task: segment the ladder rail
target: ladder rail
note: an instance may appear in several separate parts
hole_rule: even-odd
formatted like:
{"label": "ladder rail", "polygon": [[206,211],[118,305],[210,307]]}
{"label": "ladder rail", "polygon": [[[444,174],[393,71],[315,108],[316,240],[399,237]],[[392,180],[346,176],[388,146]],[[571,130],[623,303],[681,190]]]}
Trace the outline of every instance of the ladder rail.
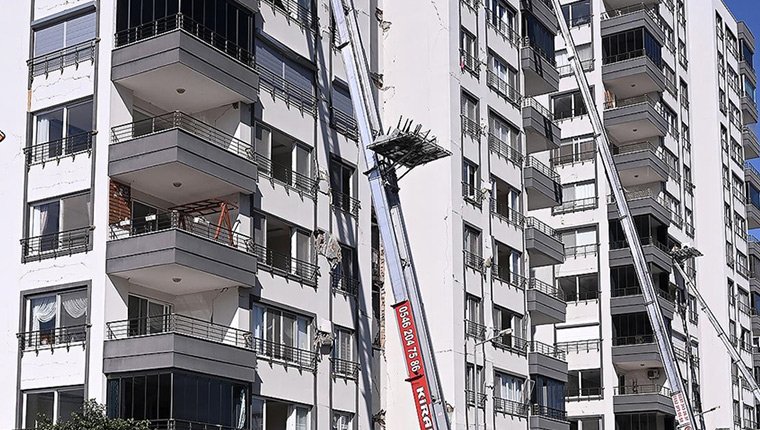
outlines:
{"label": "ladder rail", "polygon": [[[384,247],[389,278],[396,304],[408,302],[416,325],[424,378],[430,389],[432,414],[430,423],[424,423],[420,417],[420,427],[426,429],[449,430],[450,426],[438,370],[423,304],[420,295],[417,275],[415,271],[399,196],[393,178],[384,177],[376,154],[367,147],[374,142],[375,133],[382,133],[382,124],[371,90],[368,65],[362,44],[352,0],[331,0],[332,11],[340,41],[339,47],[346,70],[348,83],[355,114],[361,149],[363,154],[379,231]],[[410,383],[417,376],[409,374]],[[420,401],[415,391],[415,401]]]}
{"label": "ladder rail", "polygon": [[646,311],[649,318],[666,375],[671,387],[672,398],[676,407],[678,420],[684,430],[697,430],[696,421],[691,407],[685,399],[686,393],[673,350],[659,305],[655,288],[647,266],[641,243],[639,238],[628,206],[610,147],[610,143],[597,108],[590,91],[590,87],[581,64],[570,30],[562,12],[560,0],[552,0],[556,17],[567,48],[573,71],[580,92],[586,105],[596,138],[600,141],[597,145],[606,176],[610,184],[620,217],[620,223],[630,248],[638,279],[643,293]]}

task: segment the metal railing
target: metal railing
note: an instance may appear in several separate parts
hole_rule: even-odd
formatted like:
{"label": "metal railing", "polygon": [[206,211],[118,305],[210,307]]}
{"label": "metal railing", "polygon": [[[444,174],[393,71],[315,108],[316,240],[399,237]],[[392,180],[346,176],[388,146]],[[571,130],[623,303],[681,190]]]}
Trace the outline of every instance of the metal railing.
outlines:
{"label": "metal railing", "polygon": [[462,70],[465,70],[475,75],[479,73],[481,65],[479,60],[477,56],[470,53],[463,49],[460,49],[460,66]]}
{"label": "metal railing", "polygon": [[656,97],[650,94],[643,94],[645,95],[631,97],[623,99],[614,99],[605,101],[604,106],[605,110],[610,110],[639,105],[644,104],[648,104],[665,120],[665,113],[660,100]]}
{"label": "metal railing", "polygon": [[531,404],[531,415],[536,416],[540,416],[556,420],[563,421],[567,421],[566,411],[552,408],[542,405],[536,404]]}
{"label": "metal railing", "polygon": [[44,164],[50,160],[59,160],[65,157],[73,157],[78,154],[86,152],[90,153],[92,149],[93,138],[96,133],[95,131],[90,131],[73,135],[51,141],[36,144],[24,148],[24,152],[27,166],[39,164]]}
{"label": "metal railing", "polygon": [[331,190],[331,203],[333,207],[351,216],[356,219],[358,219],[359,213],[361,206],[360,200],[337,190]]}
{"label": "metal railing", "polygon": [[254,350],[251,332],[179,314],[172,313],[168,314],[146,316],[124,320],[108,322],[106,324],[107,340],[120,340],[134,337],[159,335],[172,333],[201,339],[212,342],[250,350]]}
{"label": "metal railing", "polygon": [[473,204],[478,207],[480,207],[483,201],[487,196],[491,192],[487,189],[483,189],[479,188],[476,184],[472,184],[467,182],[462,182],[462,195],[465,200]]}
{"label": "metal railing", "polygon": [[498,348],[507,350],[518,355],[525,356],[527,355],[529,341],[512,335],[507,334],[507,335],[498,336],[491,341],[494,346]]}
{"label": "metal railing", "polygon": [[635,4],[621,8],[610,10],[608,10],[601,14],[601,19],[602,21],[619,17],[643,11],[650,16],[658,27],[662,27],[662,19],[655,7],[639,3],[640,4]]}
{"label": "metal railing", "polygon": [[91,244],[93,226],[84,227],[62,231],[56,233],[34,236],[21,239],[22,255],[23,262],[38,261],[47,258],[54,258],[89,251]]}
{"label": "metal railing", "polygon": [[[568,76],[573,74],[572,63],[557,66],[557,70],[560,77]],[[582,60],[581,65],[582,69],[586,72],[593,71],[594,69],[595,61],[592,57],[591,59]]]}
{"label": "metal railing", "polygon": [[351,379],[357,379],[359,371],[359,363],[354,361],[337,358],[333,357],[331,360],[331,368],[333,376],[336,376]]}
{"label": "metal railing", "polygon": [[[474,390],[466,389],[465,391],[467,406],[475,406],[476,402],[476,395]],[[477,404],[479,408],[484,408],[487,400],[487,396],[484,392],[484,389],[481,389],[477,394]]]}
{"label": "metal railing", "polygon": [[285,101],[288,106],[293,105],[301,111],[309,113],[313,115],[316,113],[316,98],[314,94],[313,83],[310,91],[292,83],[283,76],[280,71],[273,71],[260,64],[256,63],[255,69],[259,74],[260,78],[259,82],[262,89],[267,90],[274,96],[278,97]]}
{"label": "metal railing", "polygon": [[561,349],[556,346],[543,343],[539,341],[533,340],[528,343],[528,351],[536,353],[557,359],[561,361],[566,361],[566,355],[565,351]]}
{"label": "metal railing", "polygon": [[189,115],[179,111],[169,113],[133,122],[112,127],[111,132],[111,143],[122,143],[154,134],[174,130],[182,130],[212,145],[228,151],[252,162],[256,162],[252,145]]}
{"label": "metal railing", "polygon": [[353,296],[357,296],[360,286],[360,281],[358,278],[350,276],[333,273],[331,273],[331,286],[333,291]]}
{"label": "metal railing", "polygon": [[289,279],[295,279],[301,282],[312,285],[316,284],[318,273],[318,265],[292,257],[290,254],[278,252],[256,243],[253,247],[253,252],[257,257],[258,267]]}
{"label": "metal railing", "polygon": [[645,58],[649,60],[654,65],[656,69],[660,69],[663,65],[661,63],[657,63],[647,52],[646,49],[638,49],[618,54],[613,55],[609,55],[602,58],[603,65],[613,64],[621,62],[633,60],[641,58]]}
{"label": "metal railing", "polygon": [[579,388],[569,389],[569,388],[565,390],[565,396],[568,401],[575,401],[594,400],[603,398],[603,387],[582,387],[584,388],[577,387]]}
{"label": "metal railing", "polygon": [[491,214],[502,220],[515,226],[522,227],[524,223],[524,216],[518,211],[510,207],[506,201],[500,201],[496,198],[490,198],[490,208]]}
{"label": "metal railing", "polygon": [[[316,20],[315,20],[310,7],[306,7],[303,3],[296,0],[263,0],[267,3],[274,7],[284,12],[289,19],[293,19],[301,26],[308,29],[314,29],[316,25]],[[310,5],[312,3],[306,3]]]}
{"label": "metal railing", "polygon": [[577,199],[568,201],[564,201],[558,206],[552,207],[552,214],[556,215],[575,212],[592,209],[598,208],[598,197],[586,197],[588,198]]}
{"label": "metal railing", "polygon": [[334,106],[331,106],[330,112],[331,114],[331,124],[335,130],[352,140],[358,140],[358,129],[356,120],[353,115],[342,111]]}
{"label": "metal railing", "polygon": [[553,150],[551,158],[551,165],[558,166],[570,164],[571,165],[579,162],[594,161],[596,158],[597,149],[596,148],[580,151],[573,147],[573,152],[569,154],[560,154],[561,149]]}
{"label": "metal railing", "polygon": [[626,346],[633,345],[654,344],[654,339],[653,334],[639,334],[641,335],[621,336],[613,337],[612,342],[613,346]]}
{"label": "metal railing", "polygon": [[528,279],[528,289],[539,291],[550,296],[558,299],[565,302],[565,297],[564,292],[562,289],[555,286],[539,280],[539,279],[532,277]]}
{"label": "metal railing", "polygon": [[482,256],[466,250],[463,251],[465,265],[478,271],[482,271],[484,267],[484,260]]}
{"label": "metal railing", "polygon": [[[642,246],[653,246],[668,254],[671,252],[666,245],[660,242],[658,238],[650,236],[640,237],[640,242]],[[622,240],[610,240],[610,250],[626,249],[630,248],[628,241],[624,239]]]}
{"label": "metal railing", "polygon": [[109,225],[109,240],[117,240],[174,229],[178,229],[202,238],[211,240],[217,243],[249,253],[254,253],[253,242],[250,237],[218,226],[201,217],[187,215],[175,210],[171,211],[162,211],[142,217],[127,219]]}
{"label": "metal railing", "polygon": [[556,183],[560,183],[561,179],[559,174],[553,169],[539,161],[535,157],[531,156],[526,156],[524,166],[526,168],[533,168],[537,170],[541,173],[549,178]]}
{"label": "metal railing", "polygon": [[258,169],[258,174],[262,176],[267,177],[274,181],[280,182],[287,187],[304,194],[313,199],[316,199],[318,184],[317,180],[293,170],[291,166],[272,162],[272,161],[263,155],[258,153],[254,153],[254,159]]}
{"label": "metal railing", "polygon": [[500,281],[511,285],[521,290],[525,290],[525,289],[528,284],[528,279],[511,271],[508,264],[506,265],[502,265],[492,264],[491,269],[492,277]]}
{"label": "metal railing", "polygon": [[28,60],[29,76],[30,81],[36,77],[43,75],[47,76],[52,71],[62,71],[66,67],[74,65],[78,67],[81,62],[90,61],[94,63],[97,41],[96,39],[63,48]]}
{"label": "metal railing", "polygon": [[545,107],[533,98],[531,97],[525,97],[522,101],[522,108],[532,108],[536,110],[542,116],[552,124],[550,125],[558,126],[556,119],[550,110]]}
{"label": "metal railing", "polygon": [[546,62],[551,66],[556,68],[556,60],[554,56],[547,53],[535,43],[527,37],[523,37],[521,41],[521,45],[523,49],[530,49],[534,54],[530,59],[535,62],[537,57]]}
{"label": "metal railing", "polygon": [[482,132],[481,126],[476,120],[471,118],[464,114],[460,114],[461,122],[462,133],[471,137],[474,139],[479,139]]}
{"label": "metal railing", "polygon": [[564,351],[566,354],[573,353],[589,352],[594,351],[598,351],[601,349],[602,339],[588,339],[586,340],[571,341],[561,342],[557,342],[556,345],[557,348]]}
{"label": "metal railing", "polygon": [[630,385],[618,386],[613,387],[614,395],[627,395],[650,394],[657,394],[669,397],[671,396],[671,392],[669,388],[659,384],[634,384]]}
{"label": "metal railing", "polygon": [[202,24],[181,13],[165,17],[117,32],[114,38],[116,48],[120,47],[162,34],[178,30],[183,31],[195,37],[248,67],[254,67],[254,57],[251,51],[228,40],[214,30],[206,27]]}
{"label": "metal railing", "polygon": [[43,329],[35,331],[17,333],[17,338],[19,342],[19,347],[21,351],[30,350],[38,350],[43,348],[68,347],[74,343],[82,343],[86,341],[89,329],[89,325],[85,324],[49,329]]}
{"label": "metal railing", "polygon": [[598,254],[599,244],[587,244],[585,245],[580,245],[569,247],[565,246],[565,252],[564,254],[566,258],[572,257],[574,258],[583,257],[594,256]]}
{"label": "metal railing", "polygon": [[520,104],[523,98],[519,90],[514,88],[506,81],[489,68],[486,73],[486,81],[487,85],[511,103],[516,105]]}
{"label": "metal railing", "polygon": [[481,341],[485,339],[487,328],[486,326],[480,323],[465,319],[464,321],[465,329],[465,336]]}
{"label": "metal railing", "polygon": [[524,157],[520,151],[507,142],[504,141],[492,134],[488,135],[489,148],[490,150],[500,156],[504,157],[517,166],[522,166],[524,159]]}
{"label": "metal railing", "polygon": [[284,362],[288,364],[292,364],[300,368],[312,371],[316,371],[317,355],[315,352],[259,338],[253,338],[254,348],[259,358],[265,358]]}
{"label": "metal railing", "polygon": [[532,228],[545,234],[551,237],[556,240],[561,242],[561,235],[552,228],[538,219],[534,217],[524,217],[524,228]]}
{"label": "metal railing", "polygon": [[514,46],[517,46],[520,42],[521,37],[518,31],[517,31],[511,26],[507,23],[496,18],[492,10],[486,8],[487,25],[492,28]]}
{"label": "metal railing", "polygon": [[152,430],[238,430],[238,426],[227,426],[216,424],[206,423],[184,420],[175,419],[171,418],[172,419],[160,419],[150,420],[149,427]]}
{"label": "metal railing", "polygon": [[523,417],[527,417],[528,414],[529,404],[511,400],[495,397],[493,397],[494,408],[494,412]]}
{"label": "metal railing", "polygon": [[754,315],[754,311],[752,307],[749,304],[741,302],[742,301],[737,301],[736,306],[738,311],[743,314],[747,316],[751,316]]}
{"label": "metal railing", "polygon": [[[639,296],[643,295],[640,285],[633,285],[626,287],[617,287],[611,289],[611,297],[622,297]],[[664,290],[660,288],[656,288],[656,292],[658,296],[670,302],[674,302],[674,295],[669,291]]]}

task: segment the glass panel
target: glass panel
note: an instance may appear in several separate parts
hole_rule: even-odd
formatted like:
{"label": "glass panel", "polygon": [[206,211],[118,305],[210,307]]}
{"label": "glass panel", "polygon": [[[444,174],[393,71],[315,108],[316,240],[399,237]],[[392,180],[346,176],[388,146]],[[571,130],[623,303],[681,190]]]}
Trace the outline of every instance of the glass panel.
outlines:
{"label": "glass panel", "polygon": [[61,231],[66,231],[86,227],[90,225],[90,213],[89,209],[90,205],[90,194],[86,193],[68,197],[61,199],[62,209],[62,222]]}
{"label": "glass panel", "polygon": [[67,135],[69,142],[67,142],[66,153],[78,152],[87,149],[88,144],[90,137],[86,134],[92,130],[92,102],[86,102],[68,108],[67,123]]}
{"label": "glass panel", "polygon": [[64,23],[62,22],[52,26],[35,31],[34,36],[34,56],[38,57],[51,52],[62,49],[64,46]]}
{"label": "glass panel", "polygon": [[53,419],[53,414],[54,392],[46,392],[44,393],[30,393],[26,394],[26,413],[24,427],[27,428],[36,428],[38,423]]}

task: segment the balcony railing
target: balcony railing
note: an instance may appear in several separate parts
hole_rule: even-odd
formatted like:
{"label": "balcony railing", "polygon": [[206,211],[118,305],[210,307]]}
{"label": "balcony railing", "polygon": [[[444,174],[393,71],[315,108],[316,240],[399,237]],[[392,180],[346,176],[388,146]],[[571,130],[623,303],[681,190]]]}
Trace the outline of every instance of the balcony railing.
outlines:
{"label": "balcony railing", "polygon": [[331,285],[333,291],[357,297],[360,285],[360,280],[352,276],[344,275],[333,273],[331,275]]}
{"label": "balcony railing", "polygon": [[616,99],[605,101],[605,110],[610,110],[639,105],[644,104],[649,104],[664,120],[666,116],[664,109],[659,98],[650,94],[644,94],[644,95],[621,99]]}
{"label": "balcony railing", "polygon": [[296,21],[301,26],[308,29],[314,29],[316,23],[310,7],[306,6],[311,4],[297,1],[298,0],[264,0],[269,4],[282,11],[285,12],[286,16]]}
{"label": "balcony railing", "polygon": [[172,333],[201,339],[212,342],[250,350],[254,350],[254,346],[251,332],[179,314],[171,313],[160,315],[153,315],[106,323],[107,340],[116,340],[142,336],[148,336]]}
{"label": "balcony railing", "polygon": [[539,416],[552,419],[554,420],[565,421],[567,420],[566,415],[566,411],[552,408],[545,406],[537,404],[531,404],[531,415],[535,416]]}
{"label": "balcony railing", "polygon": [[26,165],[29,166],[39,164],[44,164],[51,160],[59,160],[66,157],[73,157],[84,152],[91,153],[93,138],[96,133],[95,130],[83,133],[75,134],[64,138],[37,144],[23,148],[26,158]]}
{"label": "balcony railing", "polygon": [[591,256],[594,256],[598,254],[599,244],[586,244],[584,245],[578,245],[570,247],[566,246],[565,249],[565,258],[583,258]]}
{"label": "balcony railing", "polygon": [[346,113],[332,106],[330,111],[331,113],[331,124],[335,130],[352,140],[358,140],[358,132],[356,120],[352,114]]}
{"label": "balcony railing", "polygon": [[599,351],[601,347],[602,341],[601,339],[590,339],[586,340],[573,341],[561,342],[557,342],[556,347],[566,353],[578,353],[595,351]]}
{"label": "balcony railing", "polygon": [[578,199],[567,201],[563,201],[561,205],[552,208],[552,214],[556,215],[575,212],[592,209],[596,209],[598,206],[598,197],[588,197],[586,198]]}
{"label": "balcony railing", "polygon": [[521,152],[510,144],[504,141],[492,134],[489,134],[488,138],[490,150],[500,156],[504,157],[517,166],[522,166],[524,159],[524,157]]}
{"label": "balcony railing", "polygon": [[602,58],[603,65],[613,64],[617,63],[636,59],[641,58],[647,58],[658,70],[663,66],[654,59],[647,53],[646,49],[637,49],[626,52],[618,54],[606,56]]}
{"label": "balcony railing", "polygon": [[562,289],[555,286],[539,280],[532,277],[528,279],[528,290],[532,289],[543,293],[562,301],[565,301],[565,297],[564,292]]}
{"label": "balcony railing", "polygon": [[626,395],[649,394],[658,394],[664,396],[670,397],[671,393],[670,389],[662,385],[656,384],[643,384],[637,385],[614,386],[614,395]]}
{"label": "balcony railing", "polygon": [[529,404],[516,401],[495,397],[493,398],[494,408],[494,412],[498,413],[502,413],[515,416],[523,417],[527,417],[528,414]]}
{"label": "balcony railing", "polygon": [[594,400],[603,398],[603,387],[585,387],[581,388],[580,387],[572,389],[565,389],[565,396],[567,401],[577,401]]}
{"label": "balcony railing", "polygon": [[531,50],[542,59],[552,66],[556,68],[556,60],[554,56],[550,55],[546,52],[537,44],[532,41],[528,37],[524,37],[521,44],[522,48]]}
{"label": "balcony railing", "polygon": [[537,341],[533,340],[528,343],[529,347],[528,351],[554,358],[561,361],[566,361],[566,354],[564,350],[556,346],[550,345]]}
{"label": "balcony railing", "polygon": [[254,348],[259,358],[267,358],[271,360],[281,361],[287,364],[291,364],[301,369],[316,371],[317,355],[315,352],[259,338],[253,338]]}
{"label": "balcony railing", "polygon": [[546,224],[534,217],[525,217],[524,220],[524,228],[532,228],[545,234],[551,237],[556,240],[561,241],[561,235],[552,228]]}
{"label": "balcony railing", "polygon": [[228,426],[184,420],[175,419],[171,418],[172,419],[162,419],[150,420],[149,427],[152,430],[238,430],[239,426]]}
{"label": "balcony railing", "polygon": [[36,77],[43,75],[47,76],[51,72],[58,71],[62,72],[64,68],[73,65],[78,67],[80,63],[89,61],[94,63],[97,39],[79,43],[79,44],[63,48],[41,56],[28,60],[29,74],[30,81]]}
{"label": "balcony railing", "polygon": [[[557,69],[559,76],[562,77],[568,76],[573,74],[573,63],[568,63],[570,64],[566,64],[558,66]],[[592,57],[591,59],[582,60],[581,65],[582,69],[586,72],[593,71],[594,69],[595,61]]]}
{"label": "balcony railing", "polygon": [[482,133],[482,129],[480,125],[476,119],[469,118],[467,115],[461,114],[461,123],[462,133],[471,137],[474,139],[479,139]]}
{"label": "balcony railing", "polygon": [[532,108],[539,112],[544,119],[554,126],[559,126],[555,120],[556,119],[554,115],[551,111],[542,105],[532,97],[525,97],[522,101],[522,108]]}
{"label": "balcony railing", "polygon": [[[636,285],[631,286],[611,288],[611,297],[623,297],[638,296],[643,295],[643,293],[640,286]],[[674,302],[674,295],[670,291],[666,291],[656,287],[656,292],[658,296],[670,302]]]}
{"label": "balcony railing", "polygon": [[558,166],[570,164],[571,165],[579,162],[594,161],[596,158],[597,151],[594,143],[594,148],[584,150],[580,150],[575,147],[572,148],[572,153],[566,154],[562,153],[563,149],[553,150],[551,158],[551,165]]}
{"label": "balcony railing", "polygon": [[553,169],[539,161],[534,156],[529,156],[525,158],[525,168],[533,168],[537,170],[541,173],[549,178],[556,183],[560,183],[561,179],[559,174]]}
{"label": "balcony railing", "polygon": [[315,200],[318,186],[318,181],[305,175],[293,170],[291,166],[272,162],[272,161],[263,155],[258,153],[254,153],[254,159],[258,169],[258,174],[262,176],[281,183],[288,187]]}
{"label": "balcony railing", "polygon": [[88,226],[54,233],[24,238],[20,240],[22,251],[22,256],[23,262],[37,261],[48,258],[56,258],[60,256],[65,256],[88,251],[91,246],[93,226]]}
{"label": "balcony railing", "polygon": [[504,221],[518,227],[522,227],[524,223],[524,216],[518,211],[510,207],[506,201],[500,201],[496,198],[490,198],[490,208],[491,214]]}
{"label": "balcony railing", "polygon": [[487,332],[487,327],[477,322],[465,319],[464,321],[465,325],[465,335],[476,340],[480,341],[484,340]]}
{"label": "balcony railing", "polygon": [[251,51],[228,40],[219,33],[181,13],[165,17],[117,32],[114,39],[116,48],[120,47],[172,31],[180,30],[194,36],[209,45],[246,66],[253,67],[254,63],[254,57]]}
{"label": "balcony railing", "polygon": [[465,250],[463,252],[464,258],[464,262],[466,266],[481,272],[484,268],[484,260],[482,256],[478,254]]}
{"label": "balcony railing", "polygon": [[650,344],[654,343],[654,338],[652,334],[639,334],[641,335],[621,336],[613,337],[612,341],[614,346],[620,346],[637,345]]}
{"label": "balcony railing", "polygon": [[254,252],[252,239],[248,236],[224,228],[220,228],[202,218],[183,214],[174,210],[172,211],[162,211],[150,215],[123,220],[109,226],[109,240],[118,240],[130,237],[174,229],[178,229],[209,240],[249,253]]}
{"label": "balcony railing", "polygon": [[475,406],[476,402],[476,396],[477,398],[477,403],[479,408],[485,408],[486,401],[488,396],[483,392],[484,390],[482,389],[476,394],[474,390],[466,389],[465,392],[467,404],[469,406]]}
{"label": "balcony railing", "polygon": [[502,265],[492,264],[491,271],[493,278],[505,283],[507,283],[521,290],[525,290],[525,289],[528,284],[528,279],[511,271],[508,264]]}
{"label": "balcony railing", "polygon": [[331,191],[332,202],[332,206],[337,209],[351,216],[356,219],[358,219],[359,213],[361,207],[360,200],[349,195],[336,190]]}
{"label": "balcony railing", "polygon": [[489,189],[481,189],[475,184],[470,183],[466,182],[462,182],[462,195],[465,200],[469,202],[478,207],[481,207],[483,200],[487,197],[489,193]]}
{"label": "balcony railing", "polygon": [[469,72],[477,76],[480,70],[480,61],[477,56],[463,49],[460,49],[460,68]]}
{"label": "balcony railing", "polygon": [[505,80],[499,76],[489,68],[486,74],[486,79],[487,85],[511,103],[516,105],[520,104],[522,100],[522,96],[519,91],[513,87]]}
{"label": "balcony railing", "polygon": [[[640,237],[640,242],[642,246],[653,246],[668,254],[671,253],[667,246],[661,242],[655,237],[650,236]],[[610,249],[613,250],[622,249],[626,249],[631,248],[626,239],[624,239],[622,240],[610,240]]]}
{"label": "balcony railing", "polygon": [[649,15],[654,20],[658,27],[662,27],[662,19],[655,7],[640,3],[612,10],[609,10],[601,14],[601,20],[603,21],[614,18],[624,16],[638,12],[643,11]]}
{"label": "balcony railing", "polygon": [[332,368],[332,372],[333,376],[336,376],[351,379],[355,379],[358,377],[359,369],[359,363],[354,361],[337,358],[331,358]]}
{"label": "balcony railing", "polygon": [[520,42],[521,37],[518,31],[515,30],[514,27],[503,21],[497,18],[496,14],[489,9],[486,8],[487,24],[514,46],[517,46]]}
{"label": "balcony railing", "polygon": [[318,273],[318,265],[292,257],[290,254],[278,252],[267,248],[259,243],[253,246],[253,251],[258,260],[259,268],[270,271],[286,278],[292,278],[304,283],[312,285],[316,284]]}
{"label": "balcony railing", "polygon": [[316,111],[316,99],[313,88],[308,88],[295,84],[283,76],[279,70],[271,70],[262,64],[257,64],[255,68],[260,77],[260,83],[261,89],[269,92],[274,96],[284,100],[288,106],[293,106],[303,112],[306,112],[313,115]]}
{"label": "balcony railing", "polygon": [[512,335],[507,334],[507,335],[498,336],[491,341],[493,345],[498,348],[507,350],[521,356],[526,356],[527,354],[529,341]]}
{"label": "balcony railing", "polygon": [[31,350],[37,351],[42,348],[69,347],[73,344],[82,343],[86,341],[89,329],[89,325],[84,324],[71,326],[17,333],[20,351]]}

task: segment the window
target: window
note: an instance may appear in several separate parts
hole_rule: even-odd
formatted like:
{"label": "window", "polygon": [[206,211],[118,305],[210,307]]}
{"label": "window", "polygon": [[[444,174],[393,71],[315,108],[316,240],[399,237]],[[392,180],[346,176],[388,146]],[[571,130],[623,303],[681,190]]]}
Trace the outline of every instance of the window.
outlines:
{"label": "window", "polygon": [[[632,413],[628,414],[615,414],[615,430],[643,430],[658,429],[658,422],[663,419],[662,416],[655,413]],[[664,418],[665,424],[664,429],[675,429],[674,416],[665,416]]]}
{"label": "window", "polygon": [[726,261],[728,266],[733,268],[734,266],[734,254],[733,247],[732,243],[728,242],[726,242],[725,252],[726,256]]}
{"label": "window", "polygon": [[515,29],[517,25],[516,21],[517,13],[505,0],[488,0],[487,18],[489,23],[496,28],[496,30],[513,42],[517,42],[517,36]]}
{"label": "window", "polygon": [[474,323],[483,324],[483,315],[481,305],[481,301],[478,297],[471,295],[467,295],[466,300],[466,320]]}
{"label": "window", "polygon": [[494,397],[496,398],[518,402],[524,402],[524,397],[523,386],[525,378],[498,371],[494,371]]}
{"label": "window", "polygon": [[557,279],[559,287],[563,290],[565,298],[567,302],[590,300],[598,299],[599,295],[598,275],[596,272],[591,274],[587,274],[561,277]]}
{"label": "window", "polygon": [[304,110],[313,111],[316,107],[314,95],[314,71],[282,53],[275,48],[257,39],[256,50],[256,62],[260,75],[260,81],[263,87],[268,89],[278,96],[292,102]]}
{"label": "window", "polygon": [[357,128],[353,106],[349,90],[346,85],[338,81],[333,81],[332,85],[331,96],[332,109],[331,114],[331,124],[337,131],[352,139],[356,140],[358,136],[357,133]]}
{"label": "window", "polygon": [[565,384],[560,381],[540,375],[533,375],[534,387],[531,398],[532,402],[540,407],[539,409],[561,411],[565,411]]}
{"label": "window", "polygon": [[476,75],[479,69],[478,52],[477,41],[476,37],[463,28],[460,31],[460,42],[461,68]]}
{"label": "window", "polygon": [[531,47],[540,55],[551,64],[555,64],[555,34],[542,24],[540,20],[531,13],[523,13],[523,24],[522,29],[523,33],[523,37],[527,38]]}
{"label": "window", "polygon": [[356,179],[354,176],[355,168],[344,163],[340,159],[333,157],[330,161],[330,182],[332,201],[332,206],[352,215],[358,218],[359,202],[355,197]]}
{"label": "window", "polygon": [[508,329],[512,329],[512,333],[501,335],[496,341],[500,347],[514,348],[518,353],[525,354],[524,343],[527,329],[525,325],[526,320],[522,316],[507,309],[494,305],[493,315],[494,317],[494,329],[497,331]]}
{"label": "window", "polygon": [[489,145],[490,149],[507,158],[517,164],[522,165],[522,152],[520,136],[520,130],[509,123],[505,121],[495,114],[489,115]]}
{"label": "window", "polygon": [[725,115],[727,113],[726,94],[724,90],[723,89],[719,89],[719,108],[721,112]]}
{"label": "window", "polygon": [[727,77],[728,81],[728,85],[735,93],[740,94],[740,80],[738,74],[732,66],[728,65],[727,67],[728,73]]}
{"label": "window", "polygon": [[678,44],[678,54],[679,64],[685,69],[689,68],[688,67],[688,61],[686,51],[686,46],[685,42],[679,39]]}
{"label": "window", "polygon": [[589,160],[594,160],[596,156],[596,145],[594,139],[585,136],[581,136],[568,140],[563,140],[559,149],[552,151],[552,164],[556,166],[560,165],[571,164],[578,162],[583,162]]}
{"label": "window", "polygon": [[254,304],[252,322],[252,333],[257,343],[257,353],[273,358],[296,363],[303,366],[312,366],[311,359],[311,354],[303,354],[302,351],[311,351],[311,319],[275,308]]}
{"label": "window", "polygon": [[276,180],[280,183],[316,198],[316,182],[313,178],[313,157],[311,148],[278,131],[260,123],[255,123],[254,148],[258,166],[258,173]]}
{"label": "window", "polygon": [[87,250],[89,246],[91,210],[90,191],[86,192],[29,204],[28,239],[24,241],[24,256],[27,257],[48,255],[55,256],[57,251],[76,252],[82,252]]}
{"label": "window", "polygon": [[475,393],[477,390],[478,396],[478,407],[483,408],[485,407],[485,380],[482,366],[477,366],[477,370],[473,364],[466,364],[465,383],[467,394],[467,402],[468,406],[475,406]]}
{"label": "window", "polygon": [[590,0],[581,0],[573,3],[562,5],[562,11],[566,21],[570,27],[580,26],[591,23],[591,7]]}
{"label": "window", "polygon": [[567,393],[568,397],[581,398],[589,398],[600,397],[602,393],[601,389],[602,381],[600,369],[585,369],[581,370],[572,370],[568,371]]}
{"label": "window", "polygon": [[352,427],[352,422],[353,414],[349,413],[340,412],[334,411],[333,414],[333,421],[332,430],[350,430]]}
{"label": "window", "polygon": [[172,312],[172,305],[132,295],[128,295],[128,304],[129,335],[134,336],[159,333],[166,332],[169,328],[169,316]]}
{"label": "window", "polygon": [[742,95],[750,99],[754,104],[756,100],[755,96],[756,92],[756,88],[748,76],[744,76],[743,83],[743,91]]}
{"label": "window", "polygon": [[681,80],[680,83],[680,102],[683,107],[687,109],[689,108],[689,104],[688,85],[685,81]]}
{"label": "window", "polygon": [[563,245],[564,244],[566,256],[585,257],[591,255],[595,255],[597,250],[597,236],[596,227],[594,226],[562,231],[560,234]]}
{"label": "window", "polygon": [[[576,54],[581,63],[583,70],[588,71],[593,70],[594,64],[594,57],[593,46],[590,42],[586,44],[580,44],[576,46]],[[556,58],[559,74],[563,76],[572,74],[572,67],[566,49],[556,50]]]}
{"label": "window", "polygon": [[517,104],[521,101],[519,72],[504,60],[491,52],[489,52],[488,62],[489,67],[487,75],[487,84],[502,96],[512,103]]}
{"label": "window", "polygon": [[31,164],[66,155],[71,155],[90,149],[92,142],[93,114],[92,101],[89,100],[34,113],[33,144],[29,154],[27,162]]}
{"label": "window", "polygon": [[752,49],[748,43],[743,39],[740,42],[741,47],[740,54],[740,60],[745,62],[750,69],[754,70],[754,66],[753,61],[754,53]]}
{"label": "window", "polygon": [[480,203],[480,185],[479,170],[477,165],[463,158],[463,173],[462,171],[463,179],[463,196],[468,200],[478,203]]}
{"label": "window", "polygon": [[39,57],[60,50],[93,40],[96,33],[96,17],[95,13],[88,13],[43,28],[35,29],[33,37],[34,43],[33,53],[34,57]]}
{"label": "window", "polygon": [[567,184],[562,184],[562,204],[552,209],[555,214],[578,211],[597,207],[597,202],[595,182],[591,180],[589,181],[584,181]]}
{"label": "window", "polygon": [[737,56],[737,39],[733,32],[729,28],[725,28],[725,36],[726,50],[730,53],[735,57]]}
{"label": "window", "polygon": [[494,241],[493,251],[493,256],[492,273],[494,277],[502,281],[516,285],[521,288],[524,287],[523,282],[520,278],[522,263],[520,252],[509,247],[497,241]]}
{"label": "window", "polygon": [[463,93],[461,99],[462,132],[462,133],[475,139],[479,139],[480,129],[480,121],[478,104],[478,100],[467,94]]}
{"label": "window", "polygon": [[72,342],[80,342],[85,340],[86,336],[87,312],[89,303],[86,290],[81,288],[76,290],[40,295],[29,296],[25,298],[26,320],[25,333],[23,335],[24,347],[37,347],[45,345],[68,344]]}
{"label": "window", "polygon": [[735,232],[740,238],[746,239],[747,235],[746,221],[744,217],[738,213],[734,212],[734,220]]}
{"label": "window", "polygon": [[340,255],[341,259],[338,263],[332,270],[332,286],[334,290],[354,295],[358,293],[359,279],[358,260],[355,248],[346,245],[340,244],[341,253]]}
{"label": "window", "polygon": [[84,400],[84,389],[81,387],[41,391],[28,391],[23,393],[24,405],[25,410],[23,428],[30,429],[36,428],[44,422],[61,423],[68,421],[73,413],[81,412],[82,407]]}
{"label": "window", "polygon": [[[602,430],[601,417],[588,417],[586,418],[569,418],[570,424],[570,430]],[[620,416],[620,414],[616,414],[616,416]],[[644,428],[640,429],[644,430]]]}
{"label": "window", "polygon": [[602,38],[602,46],[603,64],[609,64],[634,58],[646,56],[658,67],[662,65],[661,52],[662,48],[658,41],[644,28],[638,28],[614,34]]}
{"label": "window", "polygon": [[580,91],[575,91],[558,95],[552,97],[552,102],[554,118],[556,120],[571,118],[587,114],[587,110]]}
{"label": "window", "polygon": [[482,255],[481,239],[480,235],[480,231],[472,227],[466,225],[464,228],[464,251],[468,254],[479,257]]}
{"label": "window", "polygon": [[349,361],[354,361],[353,332],[347,329],[338,328],[335,332],[335,343],[333,351],[334,357],[340,360]]}

